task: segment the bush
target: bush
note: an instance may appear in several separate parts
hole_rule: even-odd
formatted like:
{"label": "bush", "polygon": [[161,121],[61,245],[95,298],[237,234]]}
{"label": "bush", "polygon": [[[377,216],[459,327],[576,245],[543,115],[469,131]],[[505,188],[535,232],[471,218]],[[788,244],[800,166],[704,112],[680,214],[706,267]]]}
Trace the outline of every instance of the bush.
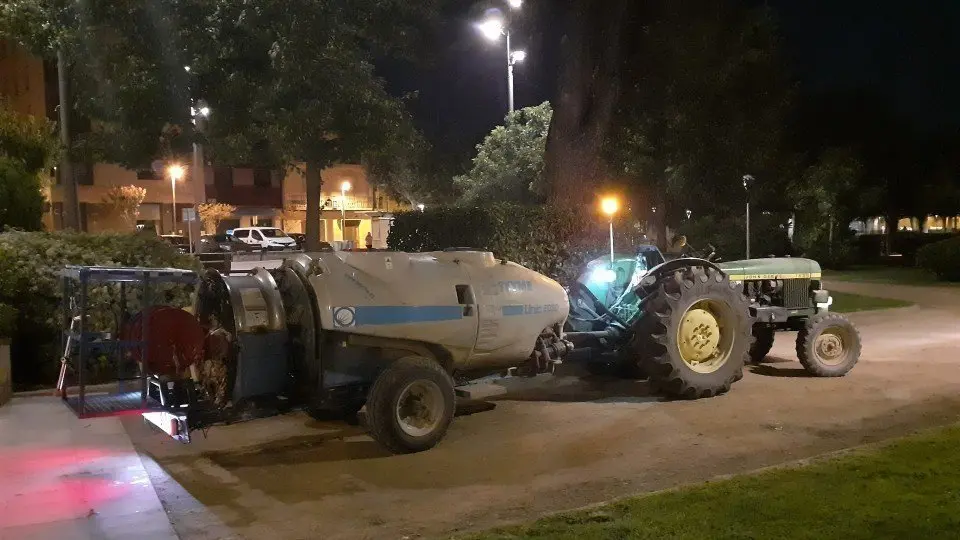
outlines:
{"label": "bush", "polygon": [[[484,207],[440,207],[397,214],[388,239],[389,248],[410,252],[434,251],[456,247],[467,247],[491,251],[499,258],[512,261],[549,276],[566,285],[575,280],[585,263],[609,252],[608,223],[593,217],[546,206],[527,206],[502,203]],[[615,223],[615,240],[618,252],[631,252],[644,241],[638,229],[627,218]]]}
{"label": "bush", "polygon": [[[14,384],[21,387],[28,385],[48,385],[53,382],[60,355],[61,290],[57,272],[67,265],[174,267],[200,269],[193,257],[179,254],[174,247],[151,234],[112,234],[96,235],[64,232],[54,233],[33,233],[14,231],[0,234],[0,302],[17,309],[16,329],[13,333],[12,355]],[[90,326],[103,330],[113,330],[118,316],[118,291],[112,286],[91,287],[89,295]],[[158,290],[158,302],[183,305],[188,298],[183,288],[168,287]],[[138,288],[130,288],[127,297],[128,308],[137,309],[140,301]]]}
{"label": "bush", "polygon": [[960,236],[925,245],[917,251],[917,265],[934,273],[941,281],[960,281]]}

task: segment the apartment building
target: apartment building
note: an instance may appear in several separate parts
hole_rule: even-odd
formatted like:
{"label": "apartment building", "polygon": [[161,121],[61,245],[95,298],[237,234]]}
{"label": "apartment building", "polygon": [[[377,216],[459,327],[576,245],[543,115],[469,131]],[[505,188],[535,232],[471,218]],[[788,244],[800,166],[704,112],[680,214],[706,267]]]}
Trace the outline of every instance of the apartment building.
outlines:
{"label": "apartment building", "polygon": [[[183,222],[183,209],[193,208],[194,192],[189,156],[183,156],[186,175],[174,185],[166,170],[171,163],[156,163],[144,170],[132,170],[110,163],[73,163],[78,192],[80,225],[82,230],[90,232],[116,232],[137,228],[155,231],[159,234],[186,234],[187,224]],[[208,164],[204,171],[205,199],[209,202],[222,202],[236,207],[235,215],[219,224],[220,231],[239,226],[278,226],[290,232],[303,232],[306,215],[306,193],[303,167],[294,167],[284,172],[255,167],[220,167]],[[379,191],[369,182],[367,172],[360,165],[341,165],[322,170],[321,215],[321,240],[339,244],[345,242],[361,247],[367,234],[372,233],[375,247],[385,247],[392,212],[400,210],[402,206]],[[21,114],[47,117],[56,121],[57,89],[55,68],[11,43],[0,40],[0,97]],[[135,225],[125,221],[103,201],[112,187],[130,185],[142,187],[147,191]],[[44,223],[49,230],[61,229],[63,221],[63,191],[57,173],[54,169],[46,193],[48,203]]]}

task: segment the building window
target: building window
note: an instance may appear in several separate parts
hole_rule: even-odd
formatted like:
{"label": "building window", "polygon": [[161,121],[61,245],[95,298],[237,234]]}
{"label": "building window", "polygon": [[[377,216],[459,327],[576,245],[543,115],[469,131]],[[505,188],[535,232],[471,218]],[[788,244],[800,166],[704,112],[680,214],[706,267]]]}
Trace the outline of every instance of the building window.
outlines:
{"label": "building window", "polygon": [[260,168],[255,168],[253,172],[254,176],[253,175],[254,186],[259,187],[270,187],[272,183],[272,172],[270,169]]}
{"label": "building window", "polygon": [[157,173],[150,169],[143,169],[137,171],[136,176],[138,180],[160,180],[161,178]]}
{"label": "building window", "polygon": [[228,190],[233,187],[233,169],[229,167],[214,167],[214,183],[215,187],[218,192],[218,196],[222,196],[225,192],[221,194],[220,190]]}

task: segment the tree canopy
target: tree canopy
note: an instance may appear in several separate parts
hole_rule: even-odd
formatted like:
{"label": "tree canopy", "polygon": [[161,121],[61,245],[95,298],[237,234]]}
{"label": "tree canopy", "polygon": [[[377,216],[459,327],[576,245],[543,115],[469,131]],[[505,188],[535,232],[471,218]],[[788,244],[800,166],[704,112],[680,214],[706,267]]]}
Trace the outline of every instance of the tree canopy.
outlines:
{"label": "tree canopy", "polygon": [[45,120],[20,116],[0,100],[0,230],[10,227],[32,230],[42,229],[42,211],[44,202],[42,174],[53,164],[58,151],[58,144],[53,132],[53,126]]}
{"label": "tree canopy", "polygon": [[454,178],[454,184],[462,193],[461,200],[466,203],[482,203],[503,202],[534,203],[543,202],[542,185],[545,146],[553,112],[549,101],[539,105],[517,110],[507,115],[504,125],[495,127],[477,148],[477,155],[473,160],[471,169],[467,174]]}

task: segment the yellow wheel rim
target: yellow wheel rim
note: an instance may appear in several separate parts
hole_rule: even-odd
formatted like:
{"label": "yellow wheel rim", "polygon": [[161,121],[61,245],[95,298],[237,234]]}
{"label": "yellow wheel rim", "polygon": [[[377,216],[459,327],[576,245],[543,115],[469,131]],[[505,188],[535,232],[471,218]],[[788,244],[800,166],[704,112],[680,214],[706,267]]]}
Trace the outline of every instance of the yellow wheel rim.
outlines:
{"label": "yellow wheel rim", "polygon": [[846,360],[847,352],[846,342],[850,340],[849,335],[845,328],[839,327],[830,327],[823,330],[816,338],[814,342],[814,352],[818,360],[823,364],[831,366],[836,366],[841,364]]}
{"label": "yellow wheel rim", "polygon": [[731,310],[726,304],[710,300],[702,300],[691,305],[683,315],[677,330],[677,342],[680,355],[685,364],[694,371],[700,373],[713,373],[725,364],[729,358],[733,343]]}

